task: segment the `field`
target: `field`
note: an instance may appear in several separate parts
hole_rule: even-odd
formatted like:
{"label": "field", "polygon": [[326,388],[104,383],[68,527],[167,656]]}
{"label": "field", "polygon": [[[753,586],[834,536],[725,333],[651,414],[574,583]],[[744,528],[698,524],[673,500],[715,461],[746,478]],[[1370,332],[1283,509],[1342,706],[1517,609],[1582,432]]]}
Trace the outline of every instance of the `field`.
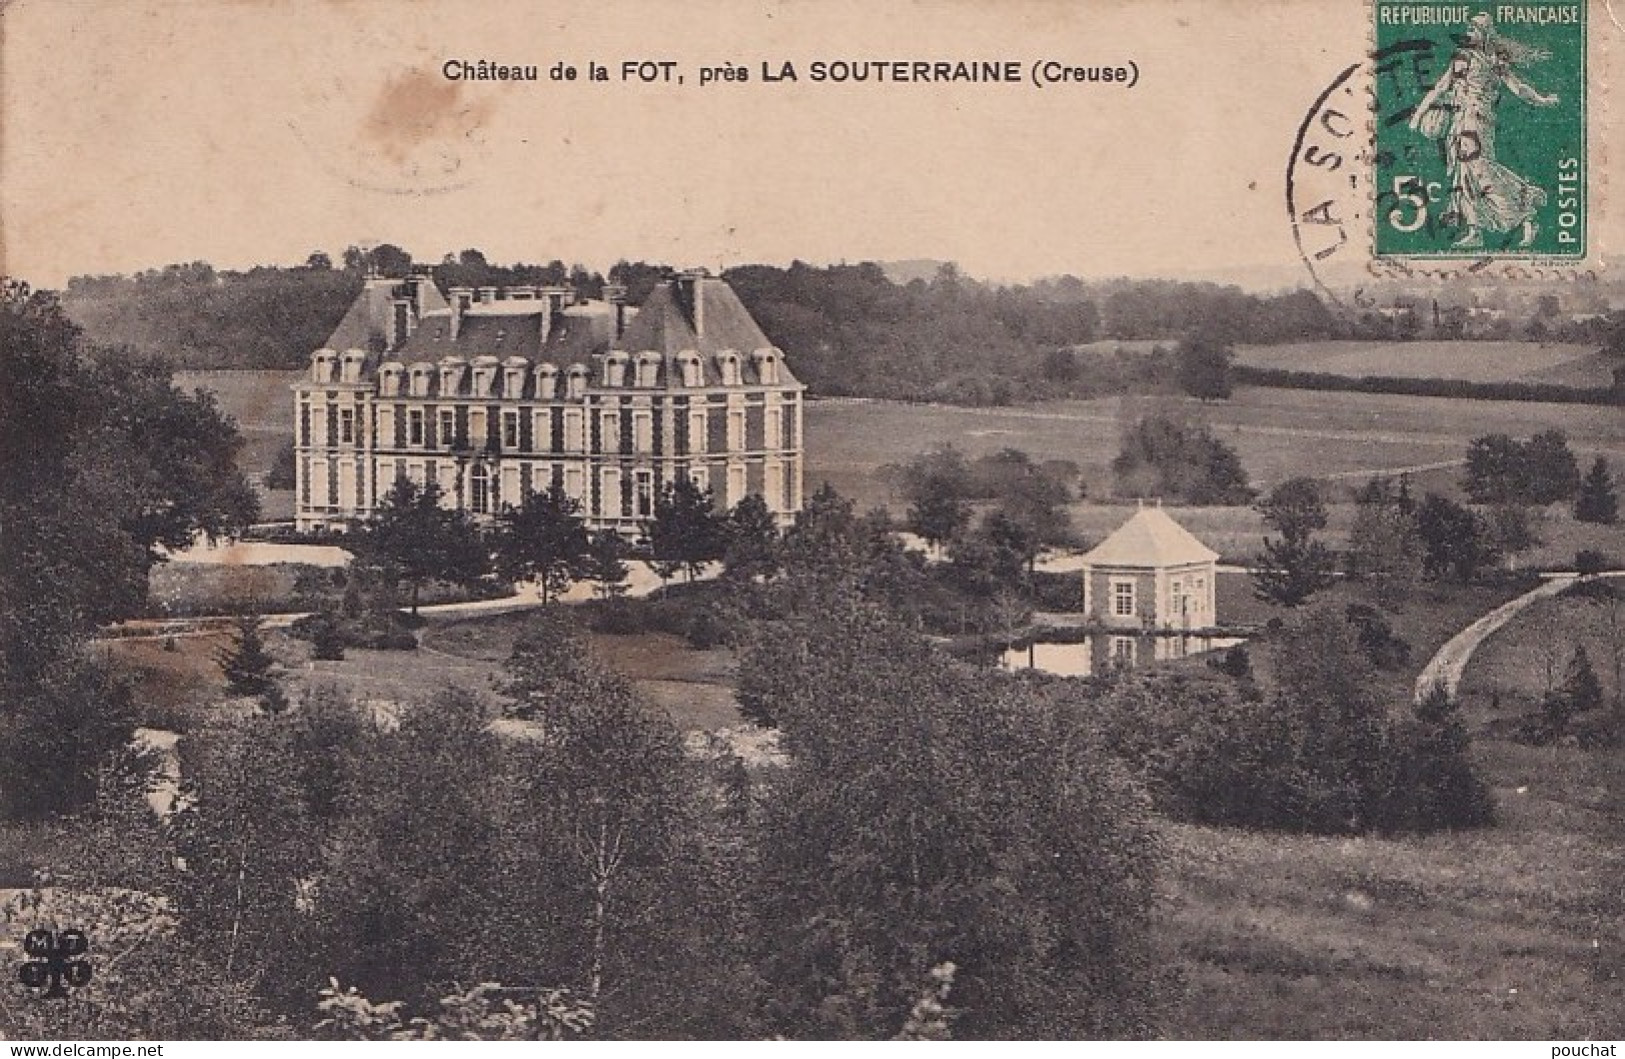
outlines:
{"label": "field", "polygon": [[[1492,829],[1422,837],[1333,839],[1172,825],[1165,830],[1172,861],[1162,933],[1185,982],[1166,1031],[1177,1038],[1604,1039],[1619,1037],[1625,1020],[1625,939],[1619,926],[1625,907],[1619,849],[1625,823],[1614,752],[1526,746],[1505,738],[1506,719],[1527,708],[1539,673],[1530,631],[1570,628],[1534,607],[1480,648],[1462,685],[1463,715],[1474,735],[1474,756],[1494,788],[1500,821]],[[1396,627],[1414,646],[1412,666],[1384,684],[1397,692],[1450,631],[1499,599],[1481,592],[1425,598],[1394,618]]]}
{"label": "field", "polygon": [[[293,435],[294,400],[290,385],[305,373],[295,371],[182,371],[175,374],[174,383],[186,393],[201,388],[214,394],[221,408],[235,419],[246,443],[239,461],[242,468],[258,486],[271,467],[278,451]],[[295,511],[292,491],[268,491],[260,488],[261,518],[268,521],[291,519]]]}
{"label": "field", "polygon": [[1556,426],[1566,431],[1582,464],[1601,451],[1618,465],[1625,464],[1625,419],[1615,409],[1587,406],[1325,392],[1242,387],[1230,401],[1203,403],[1192,400],[1115,398],[1042,404],[1018,408],[976,408],[852,401],[812,402],[807,415],[809,489],[826,480],[864,507],[885,506],[899,513],[904,503],[879,470],[933,447],[951,444],[973,457],[1013,446],[1039,459],[1069,459],[1080,465],[1092,497],[1110,491],[1110,466],[1125,424],[1152,407],[1168,408],[1209,423],[1217,437],[1236,448],[1256,487],[1264,488],[1301,473],[1356,486],[1372,473],[1424,468],[1412,475],[1419,490],[1447,486],[1459,473],[1439,466],[1461,459],[1471,438],[1496,431],[1522,437]]}
{"label": "field", "polygon": [[1247,366],[1329,374],[1354,378],[1369,376],[1458,380],[1475,383],[1519,382],[1560,384],[1578,387],[1607,387],[1611,380],[1609,362],[1590,345],[1474,340],[1398,342],[1360,341],[1331,341],[1236,347],[1237,363]]}

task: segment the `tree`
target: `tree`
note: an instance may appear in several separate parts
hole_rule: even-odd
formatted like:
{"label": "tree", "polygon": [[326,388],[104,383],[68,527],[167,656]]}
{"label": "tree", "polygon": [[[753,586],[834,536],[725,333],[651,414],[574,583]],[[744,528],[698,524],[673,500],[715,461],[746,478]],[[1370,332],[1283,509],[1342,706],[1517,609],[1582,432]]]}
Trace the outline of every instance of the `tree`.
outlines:
{"label": "tree", "polygon": [[1357,629],[1334,610],[1322,607],[1309,610],[1286,625],[1270,645],[1271,671],[1274,675],[1271,700],[1291,749],[1278,765],[1288,786],[1276,810],[1299,818],[1302,826],[1313,831],[1357,833],[1377,823],[1378,801],[1382,793],[1387,709],[1377,692],[1374,670],[1359,643]]}
{"label": "tree", "polygon": [[726,545],[723,557],[725,573],[729,576],[748,580],[761,576],[770,576],[777,570],[780,533],[777,521],[760,494],[750,494],[741,500],[729,514],[724,529]]}
{"label": "tree", "polygon": [[1116,493],[1121,496],[1163,496],[1201,505],[1234,505],[1250,502],[1255,495],[1236,451],[1214,436],[1207,427],[1167,412],[1157,412],[1139,417],[1125,430],[1119,453],[1112,462]]}
{"label": "tree", "polygon": [[1613,525],[1618,521],[1618,499],[1613,478],[1607,460],[1599,454],[1595,459],[1580,486],[1574,505],[1574,515],[1577,520],[1590,523]]}
{"label": "tree", "polygon": [[1020,582],[1028,561],[1029,551],[1036,549],[1023,530],[998,512],[993,512],[986,517],[978,531],[958,538],[951,546],[949,570],[953,580],[964,592],[984,600],[991,600],[999,591],[1011,589]]}
{"label": "tree", "polygon": [[1470,738],[1456,703],[1442,685],[1436,685],[1413,705],[1412,716],[1395,724],[1389,736],[1390,762],[1381,816],[1385,831],[1427,831],[1442,828],[1480,827],[1494,821],[1494,800],[1488,786],[1474,768],[1470,753]]}
{"label": "tree", "polygon": [[372,248],[366,255],[367,264],[373,268],[382,276],[395,279],[402,279],[410,274],[412,266],[412,257],[410,253],[393,244],[383,243]]}
{"label": "tree", "polygon": [[[543,613],[518,639],[506,666],[508,712],[539,721],[535,736],[513,752],[510,767],[519,809],[528,815],[519,833],[538,884],[511,913],[515,923],[550,922],[546,947],[567,943],[552,962],[555,980],[569,982],[596,1014],[599,1033],[669,1034],[695,1017],[713,1019],[712,1008],[742,1004],[745,994],[722,985],[717,998],[694,998],[689,974],[699,967],[714,987],[731,978],[740,955],[731,886],[743,879],[725,848],[743,836],[717,834],[709,828],[734,814],[705,762],[686,756],[681,735],[663,712],[647,707],[627,680],[598,663],[564,613]],[[706,1037],[703,1020],[688,1031]]]}
{"label": "tree", "polygon": [[245,615],[237,619],[234,640],[230,648],[221,653],[219,660],[229,690],[236,694],[256,698],[268,712],[277,712],[286,707],[287,701],[272,671],[276,660],[265,650],[262,636],[263,620],[259,615]]}
{"label": "tree", "polygon": [[1063,544],[1070,538],[1071,520],[1066,505],[1072,499],[1071,492],[1064,483],[1036,468],[1010,478],[1004,485],[998,510],[1003,519],[1020,530],[1025,542],[1023,546],[1029,575],[1033,572],[1037,556],[1043,546]]}
{"label": "tree", "polygon": [[333,260],[325,251],[317,250],[308,255],[304,267],[313,270],[328,271],[333,269]]}
{"label": "tree", "polygon": [[1567,701],[1572,713],[1584,713],[1598,708],[1603,703],[1603,693],[1600,681],[1596,675],[1583,642],[1576,646],[1566,671],[1564,680],[1559,692]]}
{"label": "tree", "polygon": [[1205,401],[1228,398],[1231,394],[1230,365],[1234,355],[1227,344],[1206,333],[1198,333],[1185,339],[1178,347],[1176,363],[1176,376],[1180,386],[1186,393]]}
{"label": "tree", "polygon": [[1453,577],[1462,582],[1470,582],[1485,568],[1494,564],[1497,557],[1483,519],[1471,510],[1436,494],[1428,493],[1416,510],[1417,531],[1423,545],[1423,568],[1428,575],[1436,578]]}
{"label": "tree", "polygon": [[297,483],[297,467],[294,447],[291,440],[278,448],[271,468],[264,478],[265,488],[272,490],[295,490]]}
{"label": "tree", "polygon": [[788,760],[764,811],[756,916],[764,1001],[772,1030],[793,1038],[860,1038],[894,1034],[919,999],[919,983],[946,958],[954,959],[955,1031],[970,1037],[1103,1036],[1142,1033],[1155,993],[1142,964],[1156,861],[1146,810],[1116,765],[1062,704],[997,673],[969,669],[942,656],[917,634],[850,596],[771,634],[774,642],[747,655],[740,675],[777,717]]}
{"label": "tree", "polygon": [[181,394],[171,383],[171,368],[161,362],[91,347],[51,294],[31,292],[25,284],[5,281],[0,288],[0,367],[7,381],[0,393],[0,515],[5,555],[0,570],[0,758],[0,797],[12,811],[38,815],[72,807],[93,796],[103,762],[122,759],[131,731],[128,694],[83,651],[83,639],[98,625],[135,614],[146,598],[148,576],[162,549],[184,548],[197,535],[228,536],[250,523],[258,512],[254,492],[234,464],[241,437],[208,396]]}
{"label": "tree", "polygon": [[1316,483],[1311,479],[1299,477],[1280,483],[1257,507],[1266,523],[1281,534],[1279,541],[1265,536],[1264,551],[1253,574],[1254,592],[1260,599],[1285,607],[1298,607],[1316,592],[1332,583],[1333,559],[1328,549],[1312,535],[1327,525],[1327,514]]}
{"label": "tree", "polygon": [[1563,432],[1553,429],[1535,435],[1527,442],[1520,442],[1504,434],[1492,434],[1473,439],[1468,448],[1464,489],[1475,503],[1544,505],[1574,497],[1581,483],[1576,459]]}
{"label": "tree", "polygon": [[1565,433],[1557,428],[1534,435],[1525,447],[1528,483],[1527,503],[1538,505],[1544,505],[1574,498],[1580,487],[1581,480],[1576,457],[1570,448]]}
{"label": "tree", "polygon": [[468,513],[444,506],[439,484],[431,480],[421,489],[409,479],[401,478],[394,483],[370,521],[361,525],[355,537],[355,553],[362,564],[376,568],[385,579],[405,581],[411,588],[410,611],[416,615],[422,586],[432,579],[467,585],[475,583],[487,574],[491,560]]}
{"label": "tree", "polygon": [[916,457],[904,466],[902,473],[903,492],[909,503],[907,517],[908,527],[934,547],[940,547],[959,535],[970,521],[971,511],[968,501],[971,490],[971,471],[962,454],[950,445]]}
{"label": "tree", "polygon": [[1368,584],[1381,604],[1394,609],[1402,602],[1422,573],[1422,549],[1414,514],[1414,507],[1402,481],[1397,487],[1390,479],[1371,479],[1358,495],[1355,518],[1350,530],[1347,572],[1350,577]]}
{"label": "tree", "polygon": [[685,569],[690,581],[709,562],[722,558],[725,548],[724,522],[716,511],[712,494],[709,489],[702,492],[690,478],[683,476],[666,483],[654,505],[653,518],[645,523],[643,528],[655,560]]}
{"label": "tree", "polygon": [[499,516],[494,542],[498,570],[507,578],[515,581],[532,580],[539,583],[544,604],[566,591],[573,580],[581,574],[589,543],[580,501],[567,495],[560,484],[554,483],[544,492],[527,492],[518,508],[507,507]]}
{"label": "tree", "polygon": [[1515,567],[1516,557],[1536,547],[1542,542],[1537,534],[1531,509],[1523,505],[1509,502],[1494,505],[1490,508],[1484,521],[1492,549],[1505,559],[1509,568]]}
{"label": "tree", "polygon": [[606,601],[618,598],[626,592],[626,583],[629,573],[625,560],[629,550],[627,543],[618,533],[606,529],[593,534],[582,567],[583,576],[596,583],[598,598]]}
{"label": "tree", "polygon": [[624,874],[642,859],[634,847],[646,842],[658,849],[673,836],[669,823],[679,803],[683,753],[680,736],[668,720],[649,711],[637,700],[630,682],[595,663],[563,617],[554,615],[516,643],[507,665],[509,680],[503,691],[514,700],[513,709],[542,723],[547,785],[573,832],[568,850],[577,860],[588,895],[588,954],[584,995],[593,1004],[603,995],[611,916],[620,919],[619,902],[624,898]]}
{"label": "tree", "polygon": [[1466,457],[1466,475],[1462,487],[1475,503],[1503,502],[1524,498],[1528,492],[1528,467],[1523,446],[1509,435],[1491,434],[1474,439],[1469,445]]}
{"label": "tree", "polygon": [[860,549],[858,542],[858,520],[852,501],[842,496],[826,481],[807,500],[795,517],[784,539],[782,552],[786,566],[801,570],[827,572],[847,569],[857,562]]}

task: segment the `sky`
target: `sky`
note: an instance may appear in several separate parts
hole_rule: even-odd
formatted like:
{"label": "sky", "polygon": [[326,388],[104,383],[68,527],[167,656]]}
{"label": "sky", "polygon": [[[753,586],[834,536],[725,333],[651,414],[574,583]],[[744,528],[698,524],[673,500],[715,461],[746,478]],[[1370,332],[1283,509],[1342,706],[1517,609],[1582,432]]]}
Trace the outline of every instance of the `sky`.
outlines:
{"label": "sky", "polygon": [[[9,274],[52,287],[79,273],[127,272],[175,261],[206,260],[222,268],[301,263],[310,252],[389,240],[432,262],[445,252],[478,246],[494,261],[566,259],[602,269],[623,257],[714,268],[749,262],[943,259],[984,278],[1016,281],[1049,274],[1297,277],[1302,271],[1285,207],[1284,182],[1295,134],[1317,96],[1367,49],[1368,0],[1014,0],[984,4],[967,0],[741,0],[447,3],[436,0],[14,0],[0,12],[0,263]],[[1135,66],[1135,85],[814,85],[809,64],[843,59],[1002,60],[1088,66]],[[442,66],[454,59],[539,66],[538,83],[448,81]],[[621,81],[623,60],[674,60],[683,85]],[[750,71],[747,83],[698,84],[701,68],[731,63]],[[1620,245],[1625,209],[1592,217],[1602,244]],[[764,83],[761,69],[795,63],[799,81]],[[578,69],[574,82],[547,76],[558,61]],[[611,81],[588,80],[589,60],[607,67]]]}

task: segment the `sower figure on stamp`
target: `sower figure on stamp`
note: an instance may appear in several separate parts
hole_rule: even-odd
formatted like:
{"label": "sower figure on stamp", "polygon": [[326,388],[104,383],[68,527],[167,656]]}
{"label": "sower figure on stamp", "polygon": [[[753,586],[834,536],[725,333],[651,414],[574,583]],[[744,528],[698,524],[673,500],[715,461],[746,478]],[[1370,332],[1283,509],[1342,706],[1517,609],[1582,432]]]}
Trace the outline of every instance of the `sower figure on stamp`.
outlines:
{"label": "sower figure on stamp", "polygon": [[1474,15],[1464,43],[1452,57],[1450,67],[1416,107],[1408,125],[1431,139],[1443,139],[1448,174],[1451,182],[1450,207],[1444,217],[1465,229],[1454,246],[1465,249],[1483,247],[1484,232],[1506,233],[1521,227],[1519,246],[1531,245],[1538,229],[1533,216],[1547,201],[1547,192],[1499,163],[1496,156],[1496,110],[1503,85],[1520,99],[1535,106],[1550,107],[1559,103],[1557,95],[1543,95],[1520,78],[1512,69],[1547,59],[1549,52],[1498,35],[1487,12]]}

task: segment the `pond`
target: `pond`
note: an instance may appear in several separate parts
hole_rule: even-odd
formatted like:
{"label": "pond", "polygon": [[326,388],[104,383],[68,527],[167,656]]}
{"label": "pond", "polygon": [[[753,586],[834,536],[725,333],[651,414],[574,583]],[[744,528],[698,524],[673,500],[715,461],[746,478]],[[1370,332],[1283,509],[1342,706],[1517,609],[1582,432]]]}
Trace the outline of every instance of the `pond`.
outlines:
{"label": "pond", "polygon": [[1007,650],[999,657],[999,667],[1011,671],[1034,669],[1054,675],[1072,677],[1086,677],[1105,672],[1112,668],[1131,668],[1225,649],[1245,642],[1244,637],[1188,634],[1142,635],[1100,632],[1078,642],[1036,642]]}

